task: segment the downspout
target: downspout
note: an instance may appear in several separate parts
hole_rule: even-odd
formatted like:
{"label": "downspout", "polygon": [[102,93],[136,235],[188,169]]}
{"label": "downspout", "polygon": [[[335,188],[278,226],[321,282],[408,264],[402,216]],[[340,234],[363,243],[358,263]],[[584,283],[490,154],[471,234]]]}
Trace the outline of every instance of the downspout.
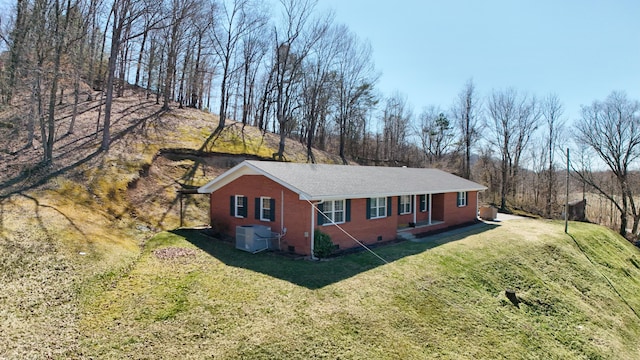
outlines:
{"label": "downspout", "polygon": [[431,225],[432,223],[432,193],[428,194],[428,225]]}
{"label": "downspout", "polygon": [[278,250],[281,251],[281,239],[286,232],[285,228],[284,227],[284,192],[285,191],[281,190],[281,228],[278,237]]}
{"label": "downspout", "polygon": [[317,260],[317,259],[314,254],[314,242],[315,222],[316,224],[315,217],[315,210],[316,206],[321,204],[325,202],[322,199],[321,201],[315,204],[309,201],[311,205],[311,231],[309,235],[310,241],[310,256],[312,260]]}
{"label": "downspout", "polygon": [[479,215],[479,191],[477,191],[476,194],[476,219],[479,220],[480,220]]}

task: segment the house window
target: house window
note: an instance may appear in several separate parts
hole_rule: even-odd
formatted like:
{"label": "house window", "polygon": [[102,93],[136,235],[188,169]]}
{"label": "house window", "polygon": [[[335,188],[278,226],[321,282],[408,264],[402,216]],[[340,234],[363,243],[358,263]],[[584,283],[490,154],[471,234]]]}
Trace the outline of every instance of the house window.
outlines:
{"label": "house window", "polygon": [[401,215],[403,214],[407,214],[412,213],[411,208],[411,195],[402,195],[400,198],[400,208],[399,210]]}
{"label": "house window", "polygon": [[260,220],[265,221],[271,221],[272,217],[272,211],[275,210],[271,208],[271,198],[267,197],[261,197],[260,200]]}
{"label": "house window", "polygon": [[377,198],[370,198],[369,215],[369,219],[383,218],[387,216],[387,211],[386,207],[387,203],[387,197],[381,197]]}
{"label": "house window", "polygon": [[429,195],[427,194],[423,195],[420,195],[419,197],[420,211],[423,212],[427,212],[429,209]]}
{"label": "house window", "polygon": [[334,201],[326,201],[323,205],[323,212],[325,216],[324,223],[345,223],[345,200],[336,200]]}
{"label": "house window", "polygon": [[247,198],[242,195],[235,195],[234,198],[234,211],[233,216],[243,218],[247,216]]}
{"label": "house window", "polygon": [[457,197],[457,205],[458,207],[462,207],[467,206],[467,192],[458,192]]}

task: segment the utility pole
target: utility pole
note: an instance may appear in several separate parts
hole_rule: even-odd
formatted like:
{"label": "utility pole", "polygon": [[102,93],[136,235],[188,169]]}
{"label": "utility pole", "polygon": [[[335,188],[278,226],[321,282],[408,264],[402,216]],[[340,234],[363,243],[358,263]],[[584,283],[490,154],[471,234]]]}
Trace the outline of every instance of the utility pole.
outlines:
{"label": "utility pole", "polygon": [[564,214],[565,220],[565,233],[568,233],[568,220],[569,192],[569,186],[570,164],[570,157],[569,148],[567,148],[567,162],[566,183],[566,193],[565,210]]}

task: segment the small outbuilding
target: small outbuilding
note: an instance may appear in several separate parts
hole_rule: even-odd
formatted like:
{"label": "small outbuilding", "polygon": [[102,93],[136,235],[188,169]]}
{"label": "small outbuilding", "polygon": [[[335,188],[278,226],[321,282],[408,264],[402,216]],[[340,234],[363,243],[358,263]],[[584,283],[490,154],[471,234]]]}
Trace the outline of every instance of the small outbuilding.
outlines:
{"label": "small outbuilding", "polygon": [[586,199],[578,200],[572,201],[568,203],[568,220],[577,221],[586,221]]}
{"label": "small outbuilding", "polygon": [[277,238],[275,249],[303,255],[313,255],[313,235],[316,229],[328,234],[340,250],[358,246],[353,238],[367,245],[397,239],[401,232],[418,234],[476,222],[478,212],[478,192],[486,190],[485,186],[436,169],[289,163],[266,161],[244,161],[198,189],[199,193],[210,194],[210,216],[212,224],[222,224],[228,235],[235,237],[237,227],[256,225],[268,226]]}

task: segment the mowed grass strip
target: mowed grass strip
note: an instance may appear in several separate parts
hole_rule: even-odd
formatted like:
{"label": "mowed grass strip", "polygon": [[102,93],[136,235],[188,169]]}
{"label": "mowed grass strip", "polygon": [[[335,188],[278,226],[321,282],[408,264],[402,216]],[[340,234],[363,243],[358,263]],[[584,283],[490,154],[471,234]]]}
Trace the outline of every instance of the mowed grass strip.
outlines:
{"label": "mowed grass strip", "polygon": [[[121,274],[100,292],[93,292],[83,298],[81,327],[83,355],[101,358],[204,358],[301,359],[312,358],[391,359],[566,358],[632,358],[639,353],[640,321],[631,309],[638,306],[640,269],[631,263],[638,258],[638,250],[609,230],[590,224],[571,224],[574,240],[565,234],[561,223],[535,220],[510,221],[471,235],[446,238],[436,243],[402,243],[376,249],[390,264],[383,264],[366,251],[321,262],[297,261],[267,253],[252,255],[202,235],[197,231],[182,230],[161,233],[147,242],[143,254],[127,273]],[[504,295],[505,288],[516,290],[519,302],[516,307]],[[180,256],[158,257],[162,249],[174,249]]]}

